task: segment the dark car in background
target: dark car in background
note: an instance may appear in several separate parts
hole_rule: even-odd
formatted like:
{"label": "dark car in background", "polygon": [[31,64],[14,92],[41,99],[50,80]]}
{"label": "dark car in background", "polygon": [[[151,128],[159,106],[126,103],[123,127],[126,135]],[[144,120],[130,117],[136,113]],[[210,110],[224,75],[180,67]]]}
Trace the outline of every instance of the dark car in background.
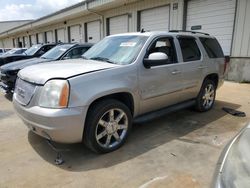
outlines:
{"label": "dark car in background", "polygon": [[1,56],[6,56],[14,54],[22,54],[28,49],[26,48],[14,48],[10,50],[9,50],[6,52],[1,54],[0,56],[3,57]]}
{"label": "dark car in background", "polygon": [[15,83],[17,76],[18,71],[28,66],[37,64],[42,63],[53,61],[68,59],[72,59],[81,58],[82,54],[83,54],[94,44],[85,43],[87,44],[60,44],[50,50],[39,58],[35,58],[17,61],[1,66],[0,71],[0,87],[7,93],[12,93],[14,89]]}
{"label": "dark car in background", "polygon": [[30,48],[21,54],[12,54],[0,57],[0,66],[11,62],[20,60],[25,59],[29,59],[35,57],[39,57],[41,56],[52,48],[56,46],[56,44],[36,44],[38,45],[34,45]]}

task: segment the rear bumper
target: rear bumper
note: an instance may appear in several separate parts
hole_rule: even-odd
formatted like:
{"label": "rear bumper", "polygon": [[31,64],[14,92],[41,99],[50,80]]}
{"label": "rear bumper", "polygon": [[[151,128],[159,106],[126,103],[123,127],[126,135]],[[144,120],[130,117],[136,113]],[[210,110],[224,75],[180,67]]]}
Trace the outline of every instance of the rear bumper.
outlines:
{"label": "rear bumper", "polygon": [[17,113],[30,130],[39,135],[45,138],[56,142],[63,143],[77,143],[82,141],[83,130],[84,128],[85,116],[88,108],[74,107],[76,108],[55,109],[51,109],[43,108],[36,106],[29,108],[24,107],[16,101],[14,96],[13,101],[14,107]]}

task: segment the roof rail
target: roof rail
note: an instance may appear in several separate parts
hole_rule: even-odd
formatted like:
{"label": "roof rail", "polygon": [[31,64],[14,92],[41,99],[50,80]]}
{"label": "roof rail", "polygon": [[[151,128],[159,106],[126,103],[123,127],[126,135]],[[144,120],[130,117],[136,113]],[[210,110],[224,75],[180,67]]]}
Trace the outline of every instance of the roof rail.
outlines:
{"label": "roof rail", "polygon": [[194,31],[184,30],[169,30],[169,32],[178,32],[176,33],[183,32],[188,32],[194,34],[202,34],[210,36],[209,35],[208,33]]}

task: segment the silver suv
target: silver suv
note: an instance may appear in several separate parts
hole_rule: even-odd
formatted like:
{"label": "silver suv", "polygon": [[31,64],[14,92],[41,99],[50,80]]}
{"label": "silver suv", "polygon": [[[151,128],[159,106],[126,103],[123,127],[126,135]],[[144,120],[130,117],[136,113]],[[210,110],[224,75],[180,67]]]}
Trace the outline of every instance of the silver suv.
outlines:
{"label": "silver suv", "polygon": [[131,129],[133,119],[152,112],[157,112],[161,109],[178,109],[194,103],[197,110],[202,112],[212,109],[215,99],[216,89],[222,85],[226,66],[226,62],[221,47],[215,38],[207,34],[191,32],[171,31],[169,32],[152,32],[130,33],[108,36],[94,46],[84,54],[83,59],[73,60],[68,60],[31,66],[24,69],[19,72],[13,99],[15,109],[26,125],[35,133],[50,140],[63,143],[74,143],[83,141],[92,151],[104,153],[116,150],[124,143]]}

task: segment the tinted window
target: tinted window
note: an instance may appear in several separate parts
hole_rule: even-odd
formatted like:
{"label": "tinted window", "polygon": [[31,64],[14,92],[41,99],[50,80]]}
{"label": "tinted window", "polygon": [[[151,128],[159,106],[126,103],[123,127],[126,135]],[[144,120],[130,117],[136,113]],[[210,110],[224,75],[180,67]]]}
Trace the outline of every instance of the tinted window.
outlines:
{"label": "tinted window", "polygon": [[150,47],[149,52],[148,51],[147,56],[149,56],[149,54],[156,52],[160,52],[165,53],[168,57],[168,62],[166,63],[176,63],[177,61],[175,49],[173,41],[173,39],[171,38],[163,37],[165,38],[160,38],[155,41]]}
{"label": "tinted window", "polygon": [[0,53],[3,53],[3,51],[4,50],[0,49]]}
{"label": "tinted window", "polygon": [[224,57],[224,55],[221,47],[217,40],[212,38],[200,38],[200,40],[204,47],[207,53],[210,58],[220,58]]}
{"label": "tinted window", "polygon": [[185,62],[192,61],[200,60],[201,58],[201,54],[196,42],[194,38],[180,38],[178,39],[179,41],[183,57],[183,61]]}
{"label": "tinted window", "polygon": [[83,54],[82,49],[83,48],[75,48],[71,50],[65,57],[67,57],[71,59],[81,58],[82,54]]}

